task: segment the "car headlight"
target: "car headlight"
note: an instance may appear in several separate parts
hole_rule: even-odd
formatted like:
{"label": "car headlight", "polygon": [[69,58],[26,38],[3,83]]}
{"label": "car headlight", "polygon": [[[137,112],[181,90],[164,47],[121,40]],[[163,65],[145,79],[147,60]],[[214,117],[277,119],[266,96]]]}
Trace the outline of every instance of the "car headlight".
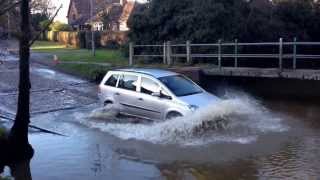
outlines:
{"label": "car headlight", "polygon": [[196,111],[199,107],[195,105],[190,105],[188,106],[191,111]]}

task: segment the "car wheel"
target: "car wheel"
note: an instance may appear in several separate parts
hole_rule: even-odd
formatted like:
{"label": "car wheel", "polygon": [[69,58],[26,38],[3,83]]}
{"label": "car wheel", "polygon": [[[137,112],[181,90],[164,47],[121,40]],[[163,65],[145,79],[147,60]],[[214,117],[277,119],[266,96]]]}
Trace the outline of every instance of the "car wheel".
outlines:
{"label": "car wheel", "polygon": [[112,106],[113,102],[109,101],[105,101],[103,105],[105,108]]}
{"label": "car wheel", "polygon": [[167,115],[166,120],[176,119],[174,118],[182,117],[182,114],[181,114],[177,112],[171,112]]}

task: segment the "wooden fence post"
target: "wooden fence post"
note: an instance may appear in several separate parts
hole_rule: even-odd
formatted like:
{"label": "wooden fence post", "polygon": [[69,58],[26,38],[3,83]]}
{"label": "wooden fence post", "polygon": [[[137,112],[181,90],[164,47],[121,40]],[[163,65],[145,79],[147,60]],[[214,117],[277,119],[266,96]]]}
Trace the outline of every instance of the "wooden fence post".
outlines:
{"label": "wooden fence post", "polygon": [[171,43],[169,40],[167,43],[167,62],[170,67],[172,64],[172,54]]}
{"label": "wooden fence post", "polygon": [[222,63],[221,60],[222,62],[222,58],[221,51],[222,51],[221,48],[221,43],[222,43],[221,39],[219,39],[218,44],[218,67],[221,68],[222,67]]}
{"label": "wooden fence post", "polygon": [[235,67],[238,67],[238,39],[235,39],[235,48],[234,46],[235,50],[234,48],[235,58]]}
{"label": "wooden fence post", "polygon": [[297,39],[298,38],[294,37],[293,44],[293,67],[294,71],[296,68],[297,56],[296,58],[297,52]]}
{"label": "wooden fence post", "polygon": [[283,69],[283,38],[280,38],[279,41],[279,70],[282,71]]}
{"label": "wooden fence post", "polygon": [[187,62],[188,64],[192,64],[191,53],[191,45],[190,41],[187,41],[186,44],[186,48],[187,58]]}
{"label": "wooden fence post", "polygon": [[134,46],[132,42],[130,42],[129,45],[129,66],[133,66],[133,62],[134,52]]}
{"label": "wooden fence post", "polygon": [[166,61],[167,51],[166,42],[164,42],[163,45],[163,64],[164,64],[168,63]]}

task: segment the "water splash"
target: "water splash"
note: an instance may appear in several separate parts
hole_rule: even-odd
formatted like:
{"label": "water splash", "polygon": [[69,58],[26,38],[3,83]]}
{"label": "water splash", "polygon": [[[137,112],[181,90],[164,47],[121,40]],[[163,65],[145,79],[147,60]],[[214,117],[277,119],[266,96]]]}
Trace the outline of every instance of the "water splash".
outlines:
{"label": "water splash", "polygon": [[[166,144],[197,145],[202,144],[225,142],[231,142],[245,144],[255,141],[261,133],[286,131],[287,127],[283,125],[281,119],[274,116],[256,100],[248,96],[243,95],[236,97],[232,96],[232,99],[227,99],[215,104],[212,104],[205,108],[200,109],[194,113],[190,114],[185,117],[181,117],[167,121],[148,124],[116,123],[110,123],[110,121],[105,121],[106,117],[110,120],[115,115],[116,107],[113,107],[107,110],[105,109],[99,109],[92,112],[88,118],[82,121],[82,123],[92,128],[95,128],[113,135],[125,140],[133,139],[138,140],[148,141],[153,143]],[[205,122],[216,122],[222,119],[226,120],[228,123],[227,129],[222,130],[204,131],[197,131]],[[93,118],[102,120],[101,121],[91,120]]]}
{"label": "water splash", "polygon": [[94,110],[90,113],[88,117],[90,118],[88,119],[101,119],[99,120],[113,119],[118,115],[119,111],[119,107],[115,105],[110,105],[107,107],[98,108]]}

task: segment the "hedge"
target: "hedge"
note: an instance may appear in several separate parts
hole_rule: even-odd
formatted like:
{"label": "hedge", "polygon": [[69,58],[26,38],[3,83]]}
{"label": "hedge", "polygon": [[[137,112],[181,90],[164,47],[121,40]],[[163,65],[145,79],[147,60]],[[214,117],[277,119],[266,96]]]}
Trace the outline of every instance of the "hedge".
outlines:
{"label": "hedge", "polygon": [[[91,31],[70,31],[72,32],[66,31],[47,31],[42,35],[41,40],[45,40],[57,42],[79,48],[90,48],[91,46]],[[95,37],[96,47],[117,48],[127,43],[128,39],[127,36],[127,32],[107,31],[96,31],[95,33]]]}

